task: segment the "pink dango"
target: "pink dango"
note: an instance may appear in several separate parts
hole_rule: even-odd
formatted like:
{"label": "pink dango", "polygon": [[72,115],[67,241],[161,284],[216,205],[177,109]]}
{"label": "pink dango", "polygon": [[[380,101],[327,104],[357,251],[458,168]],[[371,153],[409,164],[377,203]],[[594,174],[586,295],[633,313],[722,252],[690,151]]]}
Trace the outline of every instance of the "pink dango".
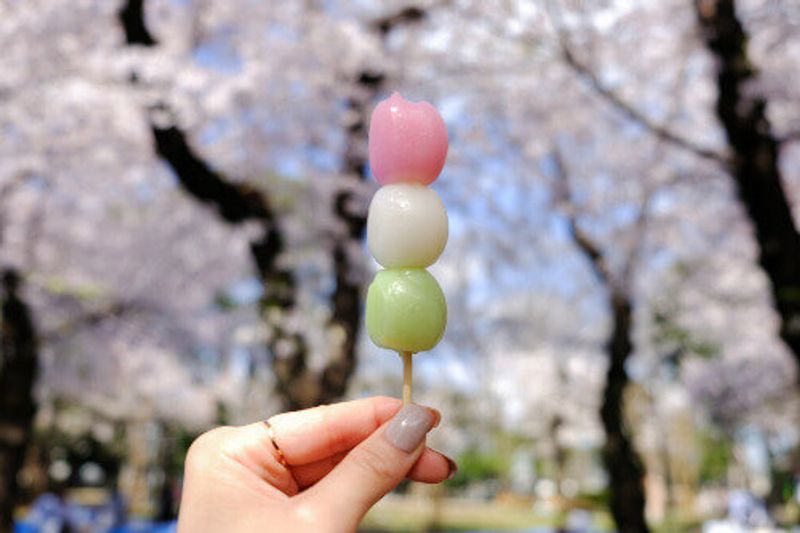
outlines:
{"label": "pink dango", "polygon": [[443,120],[435,108],[427,102],[412,102],[404,99],[399,93],[395,92],[387,99],[378,104],[372,114],[369,132],[369,158],[372,172],[378,182],[383,185],[404,182],[415,182],[425,185],[432,183],[440,174],[445,162],[448,146],[447,130]]}

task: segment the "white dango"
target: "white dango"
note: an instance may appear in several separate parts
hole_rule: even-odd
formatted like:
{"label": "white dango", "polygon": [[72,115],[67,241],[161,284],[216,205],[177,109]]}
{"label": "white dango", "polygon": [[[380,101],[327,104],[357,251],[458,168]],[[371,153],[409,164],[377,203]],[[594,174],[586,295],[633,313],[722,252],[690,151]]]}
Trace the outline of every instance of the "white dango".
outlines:
{"label": "white dango", "polygon": [[367,224],[367,241],[370,252],[384,268],[424,268],[433,264],[440,257],[448,238],[448,220],[445,208],[437,193],[429,187],[416,183],[398,183],[383,186],[376,192],[370,205]]}

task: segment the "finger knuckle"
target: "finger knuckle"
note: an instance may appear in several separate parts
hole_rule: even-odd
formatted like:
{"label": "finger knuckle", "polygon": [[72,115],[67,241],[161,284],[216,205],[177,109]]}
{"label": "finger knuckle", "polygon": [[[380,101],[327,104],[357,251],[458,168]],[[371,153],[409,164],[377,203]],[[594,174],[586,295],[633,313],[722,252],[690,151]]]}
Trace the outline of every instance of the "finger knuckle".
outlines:
{"label": "finger knuckle", "polygon": [[185,469],[188,471],[201,471],[207,468],[212,461],[215,455],[215,451],[222,435],[226,428],[221,427],[213,429],[202,434],[193,441],[187,452],[185,462]]}
{"label": "finger knuckle", "polygon": [[354,449],[354,462],[369,475],[382,480],[394,480],[397,476],[396,470],[390,460],[383,456],[376,450],[368,446]]}

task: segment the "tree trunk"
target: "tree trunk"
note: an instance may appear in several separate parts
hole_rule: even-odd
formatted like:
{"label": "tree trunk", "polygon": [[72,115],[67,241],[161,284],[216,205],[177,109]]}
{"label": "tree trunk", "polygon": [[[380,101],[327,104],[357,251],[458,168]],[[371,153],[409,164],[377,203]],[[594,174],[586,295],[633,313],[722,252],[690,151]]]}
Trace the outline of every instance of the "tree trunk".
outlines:
{"label": "tree trunk", "polygon": [[[284,327],[283,317],[293,312],[296,304],[296,282],[293,272],[280,266],[278,261],[285,248],[284,237],[266,194],[247,185],[231,182],[202,159],[191,147],[184,132],[174,126],[163,128],[152,124],[151,128],[157,153],[173,170],[184,190],[195,199],[214,207],[223,219],[232,224],[254,222],[261,227],[261,235],[251,242],[251,256],[263,288],[260,309],[271,332],[267,347],[276,379],[276,389],[288,411],[335,400],[343,395],[356,366],[355,343],[360,322],[360,285],[350,281],[348,274],[350,266],[345,253],[347,242],[335,242],[333,248],[336,284],[331,299],[333,307],[331,325],[341,328],[344,337],[339,352],[330,355],[328,363],[321,372],[312,371],[307,364],[307,345],[303,336]],[[119,13],[128,45],[156,46],[157,42],[149,33],[144,21],[144,0],[129,0]],[[348,234],[343,239],[360,239],[363,233],[364,215],[347,215]],[[338,203],[346,204],[347,197],[337,198],[337,212],[343,219],[347,212]]]}
{"label": "tree trunk", "polygon": [[741,200],[753,225],[759,252],[759,263],[770,280],[774,304],[781,318],[781,335],[800,366],[800,236],[794,223],[789,202],[785,192],[778,159],[780,143],[773,133],[766,112],[767,103],[764,97],[752,89],[756,74],[749,60],[746,48],[748,36],[737,15],[734,0],[695,0],[696,11],[706,46],[717,62],[717,78],[718,94],[716,113],[724,129],[733,158],[731,171]]}
{"label": "tree trunk", "polygon": [[[355,345],[361,325],[361,284],[355,280],[353,273],[360,267],[351,264],[346,248],[363,240],[366,226],[366,210],[353,210],[352,193],[344,189],[334,197],[334,211],[345,229],[345,236],[333,242],[335,289],[332,299],[332,315],[329,326],[341,329],[347,334],[339,352],[335,354],[323,374],[324,390],[334,397],[323,399],[329,401],[344,394],[350,377],[355,369]],[[354,119],[345,125],[347,142],[344,157],[343,174],[354,180],[363,181],[367,179],[367,129],[371,104],[377,96],[385,76],[382,72],[363,71],[358,74],[355,85],[355,93],[347,101],[349,113]]]}
{"label": "tree trunk", "polygon": [[283,235],[265,193],[243,184],[229,182],[198,155],[189,144],[185,133],[175,126],[163,128],[153,125],[152,129],[157,153],[172,169],[185,192],[196,200],[214,207],[221,218],[232,225],[253,221],[261,227],[261,234],[250,243],[251,257],[263,289],[260,305],[260,311],[270,330],[268,346],[276,379],[276,389],[287,409],[296,409],[319,403],[322,395],[320,384],[307,367],[307,347],[303,336],[285,329],[283,317],[293,312],[296,304],[296,281],[292,272],[280,266],[278,261],[285,248]]}
{"label": "tree trunk", "polygon": [[38,364],[38,349],[35,326],[28,306],[19,293],[20,279],[15,271],[9,269],[2,274],[2,317],[0,335],[0,531],[11,531],[14,510],[18,502],[18,477],[31,439],[33,422],[37,407],[33,393]]}
{"label": "tree trunk", "polygon": [[[157,152],[174,171],[185,191],[196,199],[215,207],[222,218],[233,225],[255,220],[262,227],[261,236],[251,243],[251,255],[264,289],[260,307],[271,332],[268,348],[277,382],[276,388],[287,411],[335,401],[343,396],[356,367],[356,343],[361,323],[361,283],[353,273],[359,268],[352,263],[348,250],[358,248],[363,238],[366,224],[366,210],[354,208],[350,191],[342,191],[333,198],[333,210],[345,229],[342,235],[334,236],[330,245],[334,268],[335,286],[330,298],[331,314],[328,327],[342,332],[340,345],[331,352],[323,369],[317,373],[308,367],[306,342],[302,335],[284,330],[281,317],[292,312],[296,303],[296,285],[293,272],[277,265],[285,245],[282,232],[265,193],[242,184],[228,181],[200,157],[190,146],[185,133],[174,126],[166,128],[151,125]],[[366,149],[368,114],[372,102],[377,96],[385,76],[383,72],[366,69],[357,73],[353,81],[353,94],[347,103],[353,119],[345,125],[347,142],[342,173],[355,180],[366,180],[367,153]],[[148,31],[144,19],[144,0],[127,0],[119,14],[128,45],[156,46],[157,42]],[[396,25],[419,22],[427,14],[419,8],[408,7],[374,22],[371,27],[383,40]]]}
{"label": "tree trunk", "polygon": [[[567,219],[570,237],[580,253],[584,256],[601,286],[607,291],[609,312],[612,319],[612,328],[605,347],[609,362],[600,414],[606,438],[603,449],[603,461],[609,477],[610,509],[620,533],[648,532],[648,527],[644,516],[645,500],[643,481],[644,469],[625,426],[624,394],[629,381],[625,365],[633,350],[632,336],[633,304],[628,288],[635,258],[635,252],[628,258],[623,279],[617,279],[609,267],[605,252],[595,240],[578,225],[575,209],[567,209]],[[553,154],[559,186],[555,193],[563,202],[572,203],[568,171],[558,149]],[[644,224],[644,218],[640,217],[639,224]],[[639,239],[645,235],[640,232]]]}
{"label": "tree trunk", "polygon": [[612,515],[621,533],[647,532],[648,528],[644,517],[645,499],[643,484],[644,469],[634,448],[626,427],[624,417],[624,393],[629,381],[625,366],[633,348],[631,339],[632,309],[630,298],[620,291],[611,291],[610,302],[613,323],[612,332],[607,344],[607,352],[610,359],[601,409],[601,417],[606,437],[606,441],[603,448],[603,457],[606,469],[610,479],[610,504]]}

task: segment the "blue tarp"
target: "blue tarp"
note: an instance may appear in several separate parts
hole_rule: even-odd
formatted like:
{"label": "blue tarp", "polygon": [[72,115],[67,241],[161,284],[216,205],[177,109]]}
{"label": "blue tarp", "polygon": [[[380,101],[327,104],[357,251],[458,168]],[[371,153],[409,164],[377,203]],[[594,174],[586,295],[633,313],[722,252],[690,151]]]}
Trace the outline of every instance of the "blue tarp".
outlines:
{"label": "blue tarp", "polygon": [[59,533],[66,524],[70,529],[95,533],[139,533],[143,532],[164,533],[173,533],[176,529],[176,522],[161,523],[145,521],[124,521],[124,510],[121,500],[112,498],[107,503],[97,506],[84,506],[62,501],[59,497],[53,494],[44,494],[34,502],[28,515],[24,520],[15,524],[14,533]]}

